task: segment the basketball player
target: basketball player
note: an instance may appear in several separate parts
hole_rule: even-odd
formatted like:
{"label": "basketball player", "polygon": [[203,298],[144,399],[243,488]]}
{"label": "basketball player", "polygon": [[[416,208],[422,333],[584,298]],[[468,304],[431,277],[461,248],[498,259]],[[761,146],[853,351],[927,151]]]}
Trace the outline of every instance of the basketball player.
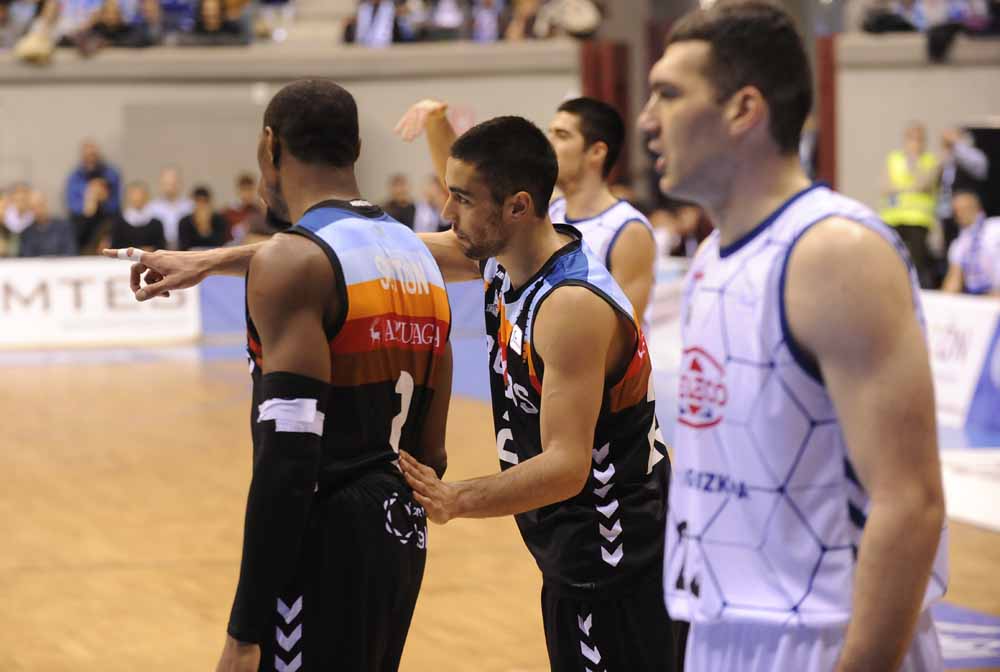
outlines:
{"label": "basketball player", "polygon": [[664,588],[671,616],[692,621],[685,668],[692,672],[715,670],[940,670],[944,666],[928,606],[943,594],[946,579],[944,515],[932,385],[915,274],[901,242],[870,209],[806,178],[797,159],[800,132],[812,103],[808,58],[790,17],[783,10],[756,0],[723,3],[693,12],[676,24],[650,76],[652,95],[639,120],[656,154],[662,192],[703,206],[717,226],[694,260],[684,286],[682,314],[683,352]]}
{"label": "basketball player", "polygon": [[448,281],[485,279],[485,314],[495,430],[501,473],[461,482],[446,482],[403,450],[401,464],[417,498],[433,521],[443,523],[458,517],[478,518],[514,515],[524,540],[543,573],[543,618],[551,669],[558,672],[593,670],[672,670],[672,632],[660,593],[663,532],[656,528],[664,518],[668,463],[655,419],[650,362],[642,332],[629,301],[599,259],[582,244],[579,232],[565,225],[553,225],[546,214],[559,167],[553,149],[543,133],[526,119],[502,116],[475,126],[452,143],[444,177],[451,195],[441,214],[452,230],[423,236]]}
{"label": "basketball player", "polygon": [[[645,318],[654,282],[656,249],[650,224],[647,218],[631,204],[612,195],[607,180],[618,158],[625,139],[625,125],[617,111],[610,105],[592,98],[576,98],[562,103],[550,124],[547,135],[555,150],[559,168],[556,185],[563,194],[549,205],[550,221],[571,224],[582,233],[584,241],[611,273],[640,317]],[[418,102],[411,107],[397,125],[396,130],[408,142],[425,130],[436,169],[442,180],[450,146],[454,142],[455,134],[446,116],[447,104],[429,99]]]}
{"label": "basketball player", "polygon": [[253,382],[254,471],[248,499],[242,567],[219,671],[273,670],[351,670],[382,672],[397,670],[422,578],[426,552],[426,521],[395,463],[401,450],[415,451],[440,474],[445,468],[444,434],[451,387],[450,314],[442,277],[426,248],[412,232],[360,197],[354,171],[360,148],[356,105],[350,93],[328,80],[304,80],[283,87],[266,108],[258,150],[262,195],[271,213],[296,225],[255,249],[247,277],[248,344]]}

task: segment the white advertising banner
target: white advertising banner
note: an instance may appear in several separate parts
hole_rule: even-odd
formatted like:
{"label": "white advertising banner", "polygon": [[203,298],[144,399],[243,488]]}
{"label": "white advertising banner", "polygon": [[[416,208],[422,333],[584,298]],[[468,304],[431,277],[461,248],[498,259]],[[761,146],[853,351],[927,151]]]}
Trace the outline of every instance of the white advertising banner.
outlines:
{"label": "white advertising banner", "polygon": [[196,289],[170,293],[170,298],[138,303],[129,288],[129,263],[95,257],[49,259],[13,259],[0,261],[0,348],[23,348],[84,345],[123,345],[177,342],[196,339],[201,333],[199,295]]}
{"label": "white advertising banner", "polygon": [[982,373],[988,350],[995,332],[1000,311],[1000,301],[992,298],[947,294],[926,290],[922,295],[928,330],[928,337],[939,422],[946,427],[963,427],[978,382]]}

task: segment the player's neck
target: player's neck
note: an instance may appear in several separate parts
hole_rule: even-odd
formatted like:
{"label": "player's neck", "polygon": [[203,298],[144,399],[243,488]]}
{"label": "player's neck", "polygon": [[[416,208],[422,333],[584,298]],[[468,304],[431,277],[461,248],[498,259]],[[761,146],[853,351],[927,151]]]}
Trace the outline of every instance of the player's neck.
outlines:
{"label": "player's neck", "polygon": [[332,200],[352,201],[361,198],[355,174],[351,168],[344,169],[317,169],[289,171],[289,175],[283,175],[282,187],[293,223],[298,222],[308,209],[323,201]]}
{"label": "player's neck", "polygon": [[513,288],[520,288],[541,269],[544,264],[561,248],[570,241],[566,236],[557,232],[547,215],[544,220],[525,228],[520,236],[512,239],[508,244],[506,251],[498,256],[498,260],[508,273]]}
{"label": "player's neck", "polygon": [[724,247],[738,241],[749,233],[795,194],[809,186],[810,181],[801,168],[797,155],[791,156],[776,156],[763,162],[758,161],[737,173],[729,187],[716,203],[709,204],[706,208],[712,221],[720,233],[720,245]]}
{"label": "player's neck", "polygon": [[611,193],[603,179],[595,175],[584,175],[578,180],[563,185],[562,189],[566,202],[566,211],[565,215],[567,219],[580,220],[588,219],[597,216],[618,202],[617,198]]}

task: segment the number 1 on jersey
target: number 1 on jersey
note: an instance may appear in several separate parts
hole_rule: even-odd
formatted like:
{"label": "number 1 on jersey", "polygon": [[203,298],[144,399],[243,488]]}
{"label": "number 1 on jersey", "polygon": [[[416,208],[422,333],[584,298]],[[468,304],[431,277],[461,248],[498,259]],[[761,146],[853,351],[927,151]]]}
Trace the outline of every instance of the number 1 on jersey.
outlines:
{"label": "number 1 on jersey", "polygon": [[395,393],[401,396],[401,407],[400,411],[393,419],[391,423],[391,430],[389,442],[394,452],[398,455],[400,450],[401,433],[408,416],[410,404],[413,396],[414,388],[414,381],[411,374],[405,371],[401,371],[395,387]]}

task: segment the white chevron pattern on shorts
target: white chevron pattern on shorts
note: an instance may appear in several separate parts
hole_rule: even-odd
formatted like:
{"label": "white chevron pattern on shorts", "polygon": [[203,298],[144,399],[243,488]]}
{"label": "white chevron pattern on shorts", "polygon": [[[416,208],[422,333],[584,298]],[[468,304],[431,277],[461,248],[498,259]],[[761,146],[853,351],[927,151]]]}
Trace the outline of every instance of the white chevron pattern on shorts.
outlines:
{"label": "white chevron pattern on shorts", "polygon": [[615,475],[615,468],[613,463],[606,469],[600,472],[596,467],[593,471],[594,477],[603,484],[607,484]]}
{"label": "white chevron pattern on shorts", "polygon": [[597,464],[602,464],[607,457],[609,452],[610,447],[610,443],[607,443],[599,449],[592,449],[593,459]]}
{"label": "white chevron pattern on shorts", "polygon": [[603,547],[601,548],[602,558],[606,563],[612,566],[617,566],[623,557],[624,552],[623,549],[623,543],[612,553],[609,553],[608,550]]}
{"label": "white chevron pattern on shorts", "polygon": [[581,631],[589,638],[592,624],[592,614],[588,614],[585,620],[581,615],[578,615],[578,624]]}
{"label": "white chevron pattern on shorts", "polygon": [[302,655],[300,651],[287,665],[279,656],[275,656],[275,668],[277,672],[296,672],[302,667]]}
{"label": "white chevron pattern on shorts", "polygon": [[608,542],[613,544],[622,531],[621,523],[618,519],[610,529],[602,525],[604,524],[599,524],[599,529],[601,534]]}
{"label": "white chevron pattern on shorts", "polygon": [[593,491],[595,495],[602,499],[605,498],[608,493],[613,486],[613,483],[610,483],[600,488],[595,488]]}
{"label": "white chevron pattern on shorts", "polygon": [[600,652],[596,646],[592,648],[585,643],[581,641],[581,651],[583,655],[595,665],[600,664],[602,658]]}
{"label": "white chevron pattern on shorts", "polygon": [[286,637],[280,627],[276,628],[277,632],[276,636],[278,645],[285,651],[290,653],[292,649],[302,637],[302,624],[299,624],[291,633],[291,634]]}
{"label": "white chevron pattern on shorts", "polygon": [[615,513],[619,507],[619,503],[617,499],[615,499],[605,505],[595,507],[599,512],[607,518],[611,518]]}
{"label": "white chevron pattern on shorts", "polygon": [[279,614],[285,620],[286,624],[290,624],[302,610],[302,596],[299,596],[290,608],[279,597],[277,609]]}

